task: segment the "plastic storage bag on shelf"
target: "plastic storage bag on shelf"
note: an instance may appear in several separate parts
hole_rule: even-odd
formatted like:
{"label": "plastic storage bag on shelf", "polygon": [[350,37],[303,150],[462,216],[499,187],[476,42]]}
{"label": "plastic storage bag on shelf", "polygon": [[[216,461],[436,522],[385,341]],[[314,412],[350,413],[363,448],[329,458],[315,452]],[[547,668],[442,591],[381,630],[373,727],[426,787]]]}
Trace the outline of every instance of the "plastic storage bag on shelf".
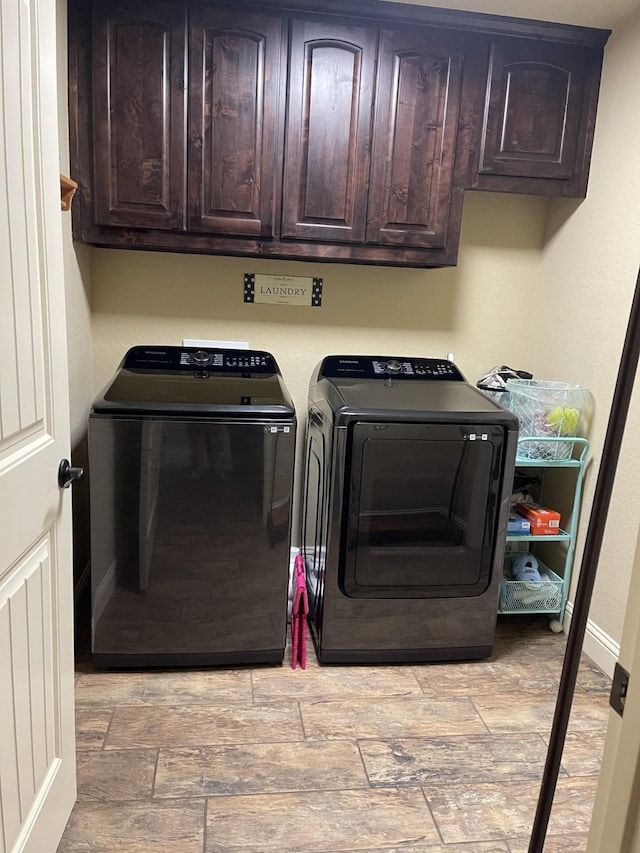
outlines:
{"label": "plastic storage bag on shelf", "polygon": [[[509,408],[519,418],[519,430],[520,440],[517,454],[521,457],[554,461],[571,457],[572,445],[570,441],[549,441],[550,438],[565,438],[575,437],[589,392],[588,388],[563,382],[535,379],[509,379],[506,384],[509,395]],[[545,439],[543,441],[521,441],[528,437]]]}
{"label": "plastic storage bag on shelf", "polygon": [[514,369],[506,365],[500,365],[495,367],[487,374],[477,381],[476,386],[481,390],[489,397],[501,405],[505,408],[509,408],[508,403],[509,398],[507,384],[509,379],[513,378],[530,379],[534,376],[527,371]]}

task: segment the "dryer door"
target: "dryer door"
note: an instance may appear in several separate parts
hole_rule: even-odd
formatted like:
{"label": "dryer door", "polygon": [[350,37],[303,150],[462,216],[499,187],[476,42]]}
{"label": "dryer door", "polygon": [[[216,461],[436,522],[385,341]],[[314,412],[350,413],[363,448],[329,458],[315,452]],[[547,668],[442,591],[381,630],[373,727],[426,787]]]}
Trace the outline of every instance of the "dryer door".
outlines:
{"label": "dryer door", "polygon": [[349,446],[350,472],[345,491],[340,579],[343,593],[353,598],[425,598],[481,596],[490,583],[502,486],[505,437],[503,428],[488,425],[369,423],[357,422],[351,426]]}

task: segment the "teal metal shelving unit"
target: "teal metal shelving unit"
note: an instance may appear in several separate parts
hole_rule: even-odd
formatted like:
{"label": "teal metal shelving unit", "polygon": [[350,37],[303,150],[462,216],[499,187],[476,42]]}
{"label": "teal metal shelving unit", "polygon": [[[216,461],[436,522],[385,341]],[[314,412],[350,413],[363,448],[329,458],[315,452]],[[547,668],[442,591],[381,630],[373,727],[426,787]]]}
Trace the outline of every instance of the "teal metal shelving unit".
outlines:
{"label": "teal metal shelving unit", "polygon": [[[538,558],[541,571],[549,576],[550,580],[539,588],[506,578],[502,581],[498,613],[502,614],[549,613],[552,630],[559,630],[563,619],[571,576],[575,551],[575,542],[582,492],[586,459],[589,448],[589,441],[581,437],[563,438],[546,437],[520,437],[518,445],[532,448],[532,442],[543,451],[540,455],[544,457],[545,444],[551,450],[566,449],[563,454],[550,452],[548,456],[567,455],[565,459],[541,458],[532,458],[516,455],[516,469],[525,469],[533,474],[539,471],[541,475],[538,497],[539,503],[558,509],[552,502],[546,499],[545,483],[550,471],[574,471],[572,490],[565,490],[565,501],[569,509],[562,514],[561,525],[566,517],[568,523],[555,535],[524,535],[508,534],[505,562],[514,551],[528,550]],[[553,543],[558,543],[554,549]]]}

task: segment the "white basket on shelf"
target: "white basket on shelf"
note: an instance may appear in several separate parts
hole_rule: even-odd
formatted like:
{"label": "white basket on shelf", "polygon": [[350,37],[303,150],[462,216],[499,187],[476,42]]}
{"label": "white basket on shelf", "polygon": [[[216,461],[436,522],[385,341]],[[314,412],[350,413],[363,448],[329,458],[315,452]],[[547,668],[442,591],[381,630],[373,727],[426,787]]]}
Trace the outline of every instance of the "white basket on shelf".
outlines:
{"label": "white basket on shelf", "polygon": [[559,613],[562,609],[563,587],[563,580],[545,565],[541,564],[539,566],[542,579],[538,582],[512,580],[510,574],[504,577],[501,582],[500,595],[500,613],[518,613],[534,612]]}

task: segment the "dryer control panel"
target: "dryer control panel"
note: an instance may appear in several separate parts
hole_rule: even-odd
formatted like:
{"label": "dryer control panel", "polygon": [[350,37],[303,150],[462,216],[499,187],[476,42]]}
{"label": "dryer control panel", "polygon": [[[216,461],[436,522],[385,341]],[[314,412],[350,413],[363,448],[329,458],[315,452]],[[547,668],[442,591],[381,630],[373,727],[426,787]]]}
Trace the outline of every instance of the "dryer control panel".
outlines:
{"label": "dryer control panel", "polygon": [[419,358],[388,356],[327,356],[320,366],[319,375],[328,378],[374,379],[391,377],[404,380],[435,381],[441,380],[452,381],[466,381],[454,363],[444,359]]}

